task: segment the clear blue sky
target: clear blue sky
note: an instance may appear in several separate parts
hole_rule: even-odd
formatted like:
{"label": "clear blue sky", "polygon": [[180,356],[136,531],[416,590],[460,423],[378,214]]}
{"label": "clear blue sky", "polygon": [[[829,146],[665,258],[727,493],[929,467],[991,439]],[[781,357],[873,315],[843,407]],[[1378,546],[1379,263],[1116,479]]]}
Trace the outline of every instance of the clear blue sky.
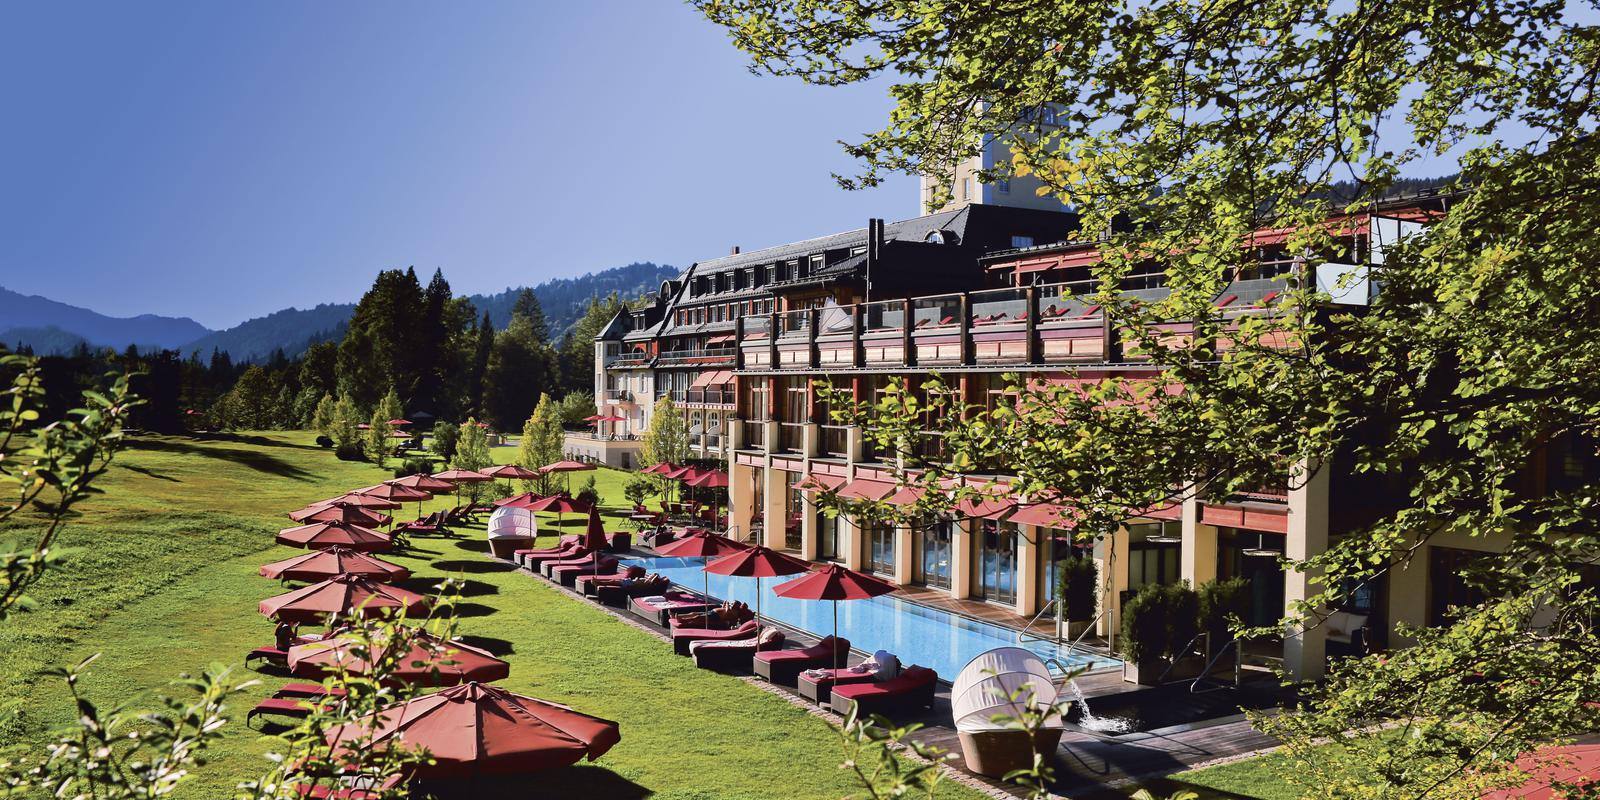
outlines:
{"label": "clear blue sky", "polygon": [[752,248],[862,225],[868,216],[904,218],[917,214],[914,181],[905,177],[872,192],[843,192],[829,175],[852,167],[835,142],[880,124],[889,105],[882,86],[829,90],[750,74],[721,31],[675,0],[524,0],[520,2],[52,2],[33,0],[0,7],[0,232],[0,286],[113,313],[186,315],[217,328],[284,307],[356,299],[378,269],[395,266],[442,267],[457,292],[488,291],[645,260],[679,265],[725,253],[733,243]]}

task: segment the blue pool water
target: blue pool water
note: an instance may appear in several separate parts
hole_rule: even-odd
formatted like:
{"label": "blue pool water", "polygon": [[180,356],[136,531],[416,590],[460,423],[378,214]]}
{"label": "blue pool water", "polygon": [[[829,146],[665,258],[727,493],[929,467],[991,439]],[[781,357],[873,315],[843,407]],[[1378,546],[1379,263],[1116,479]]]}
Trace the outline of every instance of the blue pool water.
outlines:
{"label": "blue pool water", "polygon": [[[970,658],[997,647],[1018,646],[1015,631],[890,596],[837,603],[839,636],[848,639],[854,649],[871,653],[882,648],[895,654],[904,665],[917,664],[933,668],[942,680],[952,681]],[[704,574],[700,558],[655,557],[625,560],[663,575],[686,589],[701,592],[708,576],[711,596],[727,601],[741,601],[756,607],[756,579]],[[762,582],[761,613],[765,617],[821,637],[833,631],[833,602],[786,599],[773,594],[773,587],[793,578],[764,578]],[[1107,657],[1056,650],[1049,642],[1031,641],[1023,646],[1047,658],[1054,657],[1066,667],[1092,665],[1097,668],[1114,666],[1117,662]]]}

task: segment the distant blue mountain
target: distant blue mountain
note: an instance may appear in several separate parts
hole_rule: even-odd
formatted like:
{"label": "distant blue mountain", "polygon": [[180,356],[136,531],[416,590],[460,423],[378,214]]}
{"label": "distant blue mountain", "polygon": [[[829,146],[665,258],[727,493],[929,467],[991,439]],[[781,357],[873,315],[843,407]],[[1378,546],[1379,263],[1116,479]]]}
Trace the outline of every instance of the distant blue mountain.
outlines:
{"label": "distant blue mountain", "polygon": [[[143,349],[158,347],[208,355],[213,349],[228,352],[235,362],[263,360],[280,348],[292,358],[315,342],[342,339],[355,303],[324,303],[308,309],[289,308],[249,320],[225,330],[212,331],[190,319],[146,315],[122,320],[36,296],[26,296],[0,288],[0,342],[9,347],[25,342],[41,355],[70,352],[80,342],[122,350],[132,343]],[[590,298],[617,292],[624,300],[658,289],[662,281],[677,275],[677,268],[645,262],[609,269],[573,278],[551,279],[532,288],[543,306],[552,336],[557,338],[580,319]],[[488,312],[494,325],[502,328],[509,322],[510,310],[521,288],[509,288],[496,294],[468,296],[480,314]]]}
{"label": "distant blue mountain", "polygon": [[175,348],[208,334],[210,330],[194,320],[146,314],[127,318],[114,317],[34,295],[24,295],[0,287],[0,341],[12,346],[18,341],[17,330],[37,337],[50,328],[76,336],[93,345],[123,349],[130,345]]}

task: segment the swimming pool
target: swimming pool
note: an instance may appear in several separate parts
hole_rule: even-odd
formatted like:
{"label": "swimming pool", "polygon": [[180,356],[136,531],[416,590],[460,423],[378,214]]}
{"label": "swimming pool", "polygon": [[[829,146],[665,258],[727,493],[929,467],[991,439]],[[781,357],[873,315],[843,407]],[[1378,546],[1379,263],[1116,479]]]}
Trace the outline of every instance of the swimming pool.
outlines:
{"label": "swimming pool", "polygon": [[[883,649],[895,654],[904,665],[919,664],[934,669],[942,680],[951,681],[972,657],[996,647],[1017,646],[1016,631],[890,596],[837,603],[839,636],[848,639],[854,649],[869,652]],[[773,587],[793,578],[767,578],[762,580],[761,613],[767,618],[822,637],[833,631],[833,602],[786,599],[773,594]],[[661,574],[687,589],[702,592],[706,578],[700,558],[651,557],[625,560]],[[727,601],[741,601],[756,607],[756,579],[709,574],[711,596]],[[1022,645],[1046,658],[1054,657],[1068,668],[1090,666],[1102,668],[1118,664],[1107,656],[1059,651],[1049,642],[1031,641]]]}

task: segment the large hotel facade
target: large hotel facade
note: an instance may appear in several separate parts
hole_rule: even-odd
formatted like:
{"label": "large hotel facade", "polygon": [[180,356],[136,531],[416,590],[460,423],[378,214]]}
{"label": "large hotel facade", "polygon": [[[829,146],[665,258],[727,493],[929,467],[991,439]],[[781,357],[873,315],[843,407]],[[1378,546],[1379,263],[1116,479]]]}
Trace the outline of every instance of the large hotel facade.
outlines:
{"label": "large hotel facade", "polygon": [[[1155,510],[1091,544],[1075,544],[1053,514],[1020,505],[986,517],[955,515],[913,528],[865,524],[819,512],[811,487],[824,486],[848,496],[879,500],[894,492],[898,463],[873,447],[859,429],[833,424],[814,386],[819,381],[868,400],[896,375],[914,379],[936,370],[967,405],[984,406],[1002,398],[1004,372],[1050,380],[1156,375],[1157,368],[1124,350],[1114,329],[1082,296],[1098,251],[1069,212],[998,204],[1003,195],[974,191],[938,212],[900,222],[871,221],[859,230],[699,262],[663,286],[650,307],[621,313],[596,341],[596,405],[619,419],[598,436],[569,438],[568,449],[618,467],[638,468],[638,441],[658,397],[670,397],[685,411],[697,454],[726,463],[731,474],[729,532],[803,557],[878,573],[912,590],[912,595],[1012,615],[1019,625],[1034,617],[1052,597],[1057,561],[1080,547],[1099,561],[1103,610],[1096,622],[1100,637],[1113,634],[1122,602],[1147,583],[1241,577],[1249,583],[1252,624],[1272,624],[1292,602],[1314,592],[1304,573],[1284,570],[1274,555],[1306,558],[1361,522],[1382,490],[1331,463],[1301,485],[1227,497],[1192,497]],[[1295,676],[1320,677],[1331,649],[1400,645],[1396,624],[1430,625],[1469,596],[1457,569],[1484,542],[1437,540],[1403,567],[1348,593],[1341,625],[1293,631],[1263,647]],[[1364,306],[1378,287],[1368,276],[1388,245],[1443,213],[1448,197],[1424,196],[1390,202],[1344,222],[1346,263],[1322,264],[1313,277],[1344,305]],[[1299,264],[1282,246],[1288,232],[1258,232],[1252,243],[1259,258],[1216,299],[1222,315],[1263,314]],[[1122,290],[1144,298],[1164,294],[1162,274],[1130,276]],[[930,434],[918,446],[937,457],[939,438]],[[1562,454],[1555,452],[1545,473],[1560,473]]]}

